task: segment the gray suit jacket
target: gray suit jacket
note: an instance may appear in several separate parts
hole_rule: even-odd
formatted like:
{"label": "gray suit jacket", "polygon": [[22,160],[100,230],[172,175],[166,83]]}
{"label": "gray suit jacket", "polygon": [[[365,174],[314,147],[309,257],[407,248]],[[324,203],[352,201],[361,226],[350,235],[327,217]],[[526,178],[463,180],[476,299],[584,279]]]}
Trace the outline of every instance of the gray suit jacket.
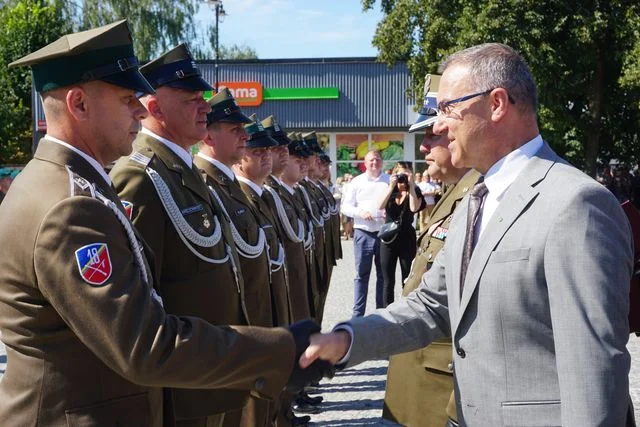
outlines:
{"label": "gray suit jacket", "polygon": [[445,246],[415,292],[374,315],[351,320],[354,336],[349,365],[419,348],[442,336],[453,336],[457,407],[461,425],[480,426],[624,426],[630,403],[628,377],[631,359],[626,349],[628,337],[629,283],[632,270],[632,247],[630,227],[615,197],[602,186],[558,157],[545,143],[507,191],[479,240],[470,261],[463,293],[460,297],[460,270],[468,205],[468,196],[456,211]]}

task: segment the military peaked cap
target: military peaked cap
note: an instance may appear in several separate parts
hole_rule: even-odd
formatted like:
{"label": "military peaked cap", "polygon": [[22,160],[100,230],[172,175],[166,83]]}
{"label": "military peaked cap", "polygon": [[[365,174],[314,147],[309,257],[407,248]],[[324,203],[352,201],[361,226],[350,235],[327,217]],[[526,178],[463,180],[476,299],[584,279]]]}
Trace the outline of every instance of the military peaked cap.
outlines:
{"label": "military peaked cap", "polygon": [[318,142],[315,130],[302,135],[302,138],[307,146],[312,152],[314,154],[324,154],[324,150],[323,150]]}
{"label": "military peaked cap", "polygon": [[12,66],[29,65],[32,69],[34,85],[38,92],[44,92],[78,83],[100,80],[122,87],[144,93],[154,93],[153,89],[139,71],[138,62],[133,50],[131,34],[126,19],[111,24],[90,30],[64,35],[54,42],[10,64]]}
{"label": "military peaked cap", "polygon": [[290,156],[305,158],[309,157],[313,154],[308,148],[304,142],[301,138],[299,134],[293,132],[288,135],[292,142],[288,144],[288,148]]}
{"label": "military peaked cap", "polygon": [[211,111],[207,116],[207,125],[210,125],[216,122],[241,123],[249,124],[254,121],[245,115],[237,104],[232,94],[228,88],[221,87],[218,93],[209,100],[208,102],[211,107]]}
{"label": "military peaked cap", "polygon": [[419,114],[414,124],[409,128],[409,132],[414,132],[434,125],[434,124],[437,119],[437,92],[440,80],[440,75],[435,75],[427,74],[425,78],[424,93],[423,105],[418,114]]}
{"label": "military peaked cap", "polygon": [[208,91],[214,88],[201,77],[201,73],[190,53],[185,43],[177,46],[141,67],[141,72],[149,81],[154,88],[158,88],[164,86],[191,91]]}
{"label": "military peaked cap", "polygon": [[272,115],[261,121],[262,125],[270,136],[278,142],[280,146],[288,145],[291,141],[287,136],[287,135],[277,122],[273,115]]}
{"label": "military peaked cap", "polygon": [[252,116],[256,120],[251,123],[244,126],[245,130],[249,137],[244,146],[249,149],[254,148],[261,148],[277,146],[278,142],[269,136],[262,125],[253,114]]}

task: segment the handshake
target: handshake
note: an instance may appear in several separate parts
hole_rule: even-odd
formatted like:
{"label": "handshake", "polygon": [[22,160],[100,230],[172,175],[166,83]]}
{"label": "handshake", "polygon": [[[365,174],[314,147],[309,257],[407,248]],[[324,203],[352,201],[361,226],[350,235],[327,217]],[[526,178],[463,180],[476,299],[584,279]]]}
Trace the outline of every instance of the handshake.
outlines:
{"label": "handshake", "polygon": [[296,351],[293,371],[287,385],[287,391],[295,393],[301,390],[307,385],[318,381],[324,377],[332,378],[336,370],[335,363],[343,357],[350,344],[350,338],[345,340],[346,332],[342,332],[327,334],[319,334],[321,328],[311,318],[290,325],[288,330],[292,333],[295,343]]}

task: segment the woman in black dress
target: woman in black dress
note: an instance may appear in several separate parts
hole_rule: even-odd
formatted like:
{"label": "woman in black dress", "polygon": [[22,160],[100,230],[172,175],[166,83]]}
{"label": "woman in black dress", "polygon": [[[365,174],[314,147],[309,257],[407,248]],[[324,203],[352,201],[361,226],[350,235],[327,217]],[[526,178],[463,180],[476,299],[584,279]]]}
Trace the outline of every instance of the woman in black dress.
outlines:
{"label": "woman in black dress", "polygon": [[398,233],[391,239],[381,239],[380,252],[384,283],[384,306],[391,304],[394,300],[395,273],[398,259],[400,263],[403,284],[409,273],[412,261],[415,257],[417,251],[416,240],[416,231],[413,225],[414,215],[426,207],[426,203],[419,189],[414,181],[411,164],[407,162],[398,162],[394,168],[391,176],[388,189],[380,202],[379,209],[385,209],[386,222],[399,222]]}

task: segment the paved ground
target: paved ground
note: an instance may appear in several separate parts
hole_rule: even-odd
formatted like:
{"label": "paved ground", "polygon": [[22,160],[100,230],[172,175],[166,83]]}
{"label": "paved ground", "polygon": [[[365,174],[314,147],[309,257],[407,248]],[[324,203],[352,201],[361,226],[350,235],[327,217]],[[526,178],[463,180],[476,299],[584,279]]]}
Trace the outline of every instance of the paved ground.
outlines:
{"label": "paved ground", "polygon": [[[381,416],[383,403],[387,361],[377,361],[363,364],[355,368],[340,372],[330,381],[323,381],[321,388],[325,399],[321,406],[324,412],[312,416],[313,425],[330,427],[347,426],[389,426],[394,424],[382,421]],[[353,298],[353,286],[352,282],[354,273],[352,241],[343,241],[344,258],[334,270],[332,282],[326,306],[323,329],[328,330],[337,322],[350,317]],[[630,383],[630,389],[636,412],[636,418],[640,420],[640,359],[640,338],[631,336],[628,348],[632,356]],[[0,376],[4,373],[6,366],[6,357],[4,347],[0,342]],[[372,275],[367,312],[372,311],[375,306],[373,290],[374,275]],[[399,289],[399,272],[397,285]]]}

